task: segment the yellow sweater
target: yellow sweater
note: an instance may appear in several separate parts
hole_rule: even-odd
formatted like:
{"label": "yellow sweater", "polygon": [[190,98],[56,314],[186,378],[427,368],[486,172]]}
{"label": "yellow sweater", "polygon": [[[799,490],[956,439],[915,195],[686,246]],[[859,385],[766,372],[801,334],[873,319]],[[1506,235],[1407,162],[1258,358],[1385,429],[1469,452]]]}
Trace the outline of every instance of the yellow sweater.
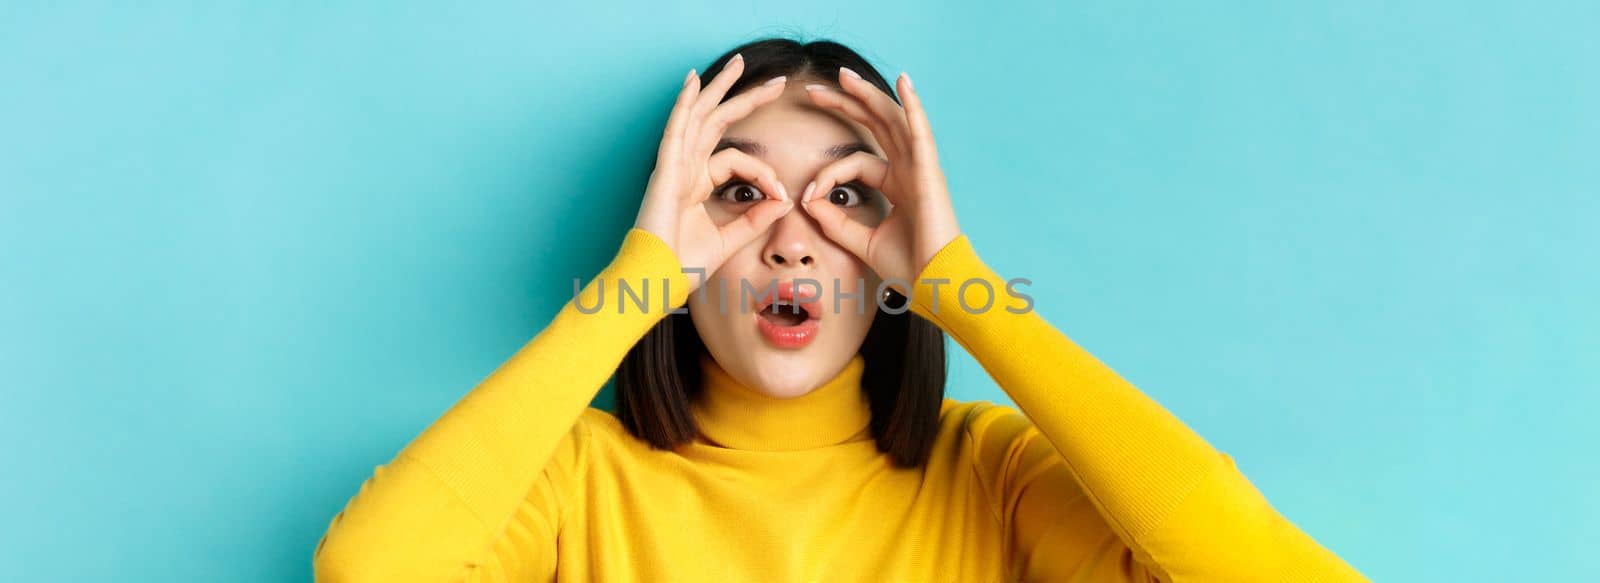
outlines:
{"label": "yellow sweater", "polygon": [[[597,314],[582,314],[569,302],[547,327],[364,483],[331,525],[314,553],[315,572],[322,581],[1151,581],[1362,581],[1362,576],[1277,513],[1232,462],[1183,424],[1034,313],[1010,314],[1001,301],[979,315],[958,308],[955,285],[916,286],[911,310],[935,322],[978,360],[1021,410],[985,402],[943,401],[937,442],[926,468],[896,469],[877,450],[867,428],[871,413],[859,385],[863,364],[859,355],[824,386],[796,399],[773,399],[742,386],[705,358],[705,392],[693,409],[704,438],[674,451],[657,451],[631,436],[610,413],[587,406],[633,344],[665,314],[658,295],[647,312],[618,313],[613,301]],[[655,235],[633,228],[613,261],[580,293],[583,305],[594,306],[597,281],[615,295],[616,280],[669,282],[671,306],[683,306],[689,285],[673,252]],[[980,276],[1002,291],[1005,283],[981,261],[963,235],[938,252],[918,279],[960,281]]]}

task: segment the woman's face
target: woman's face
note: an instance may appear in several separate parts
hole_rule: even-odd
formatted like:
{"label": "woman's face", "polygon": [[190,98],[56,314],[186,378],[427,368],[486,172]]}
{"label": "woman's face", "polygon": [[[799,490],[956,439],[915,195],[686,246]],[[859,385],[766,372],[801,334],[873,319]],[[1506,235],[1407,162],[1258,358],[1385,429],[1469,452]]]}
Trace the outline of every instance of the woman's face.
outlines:
{"label": "woman's face", "polygon": [[[730,375],[752,389],[780,398],[803,395],[833,377],[857,353],[877,311],[876,290],[881,280],[859,259],[827,238],[798,202],[805,187],[828,163],[862,148],[880,157],[882,151],[864,126],[811,104],[804,86],[819,81],[790,78],[784,94],[728,128],[718,148],[734,147],[764,162],[774,170],[796,207],[728,258],[689,299],[688,307],[694,326],[712,356]],[[844,208],[852,220],[876,226],[888,212],[883,195],[858,183],[846,183],[814,196],[813,204],[835,204]],[[779,198],[778,193],[765,193],[750,180],[738,177],[714,189],[705,206],[712,219],[720,225],[733,220],[763,197]],[[792,307],[769,307],[775,297],[783,300],[786,286],[805,313],[797,315]]]}

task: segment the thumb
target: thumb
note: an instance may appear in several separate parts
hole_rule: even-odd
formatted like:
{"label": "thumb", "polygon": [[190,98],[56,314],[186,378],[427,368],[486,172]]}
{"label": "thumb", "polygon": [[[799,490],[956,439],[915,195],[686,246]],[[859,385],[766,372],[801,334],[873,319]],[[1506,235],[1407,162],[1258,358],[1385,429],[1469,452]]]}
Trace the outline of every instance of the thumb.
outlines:
{"label": "thumb", "polygon": [[767,200],[753,206],[738,218],[719,228],[726,249],[736,249],[744,245],[771,226],[776,221],[793,210],[795,204],[786,200]]}
{"label": "thumb", "polygon": [[866,262],[873,229],[859,222],[850,219],[846,213],[826,200],[814,200],[803,203],[805,211],[815,219],[825,235],[862,260]]}

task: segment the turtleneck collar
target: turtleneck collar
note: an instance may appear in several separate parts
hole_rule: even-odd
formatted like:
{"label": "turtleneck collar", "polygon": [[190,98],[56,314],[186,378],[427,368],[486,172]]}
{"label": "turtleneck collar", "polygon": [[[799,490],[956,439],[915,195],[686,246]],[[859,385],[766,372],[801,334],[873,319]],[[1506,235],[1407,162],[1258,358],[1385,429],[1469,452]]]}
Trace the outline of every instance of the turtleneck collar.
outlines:
{"label": "turtleneck collar", "polygon": [[778,398],[763,394],[737,381],[708,355],[701,355],[702,389],[692,407],[702,436],[715,445],[734,449],[768,451],[789,451],[815,448],[871,438],[869,427],[871,416],[870,404],[861,386],[864,359],[858,353],[831,379],[812,391],[794,398]]}

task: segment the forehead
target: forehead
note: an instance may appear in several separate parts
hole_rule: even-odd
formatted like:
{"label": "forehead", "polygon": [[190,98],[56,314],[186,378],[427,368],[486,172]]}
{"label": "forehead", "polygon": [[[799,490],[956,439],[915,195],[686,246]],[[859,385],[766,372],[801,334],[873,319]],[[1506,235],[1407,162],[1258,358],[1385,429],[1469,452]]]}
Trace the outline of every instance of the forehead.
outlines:
{"label": "forehead", "polygon": [[828,148],[855,143],[866,143],[875,154],[882,151],[867,128],[834,111],[820,108],[812,104],[804,85],[815,81],[803,80],[791,80],[780,97],[755,109],[746,117],[730,125],[723,137],[730,141],[758,143],[764,151],[750,153],[766,159],[812,159],[826,156]]}

